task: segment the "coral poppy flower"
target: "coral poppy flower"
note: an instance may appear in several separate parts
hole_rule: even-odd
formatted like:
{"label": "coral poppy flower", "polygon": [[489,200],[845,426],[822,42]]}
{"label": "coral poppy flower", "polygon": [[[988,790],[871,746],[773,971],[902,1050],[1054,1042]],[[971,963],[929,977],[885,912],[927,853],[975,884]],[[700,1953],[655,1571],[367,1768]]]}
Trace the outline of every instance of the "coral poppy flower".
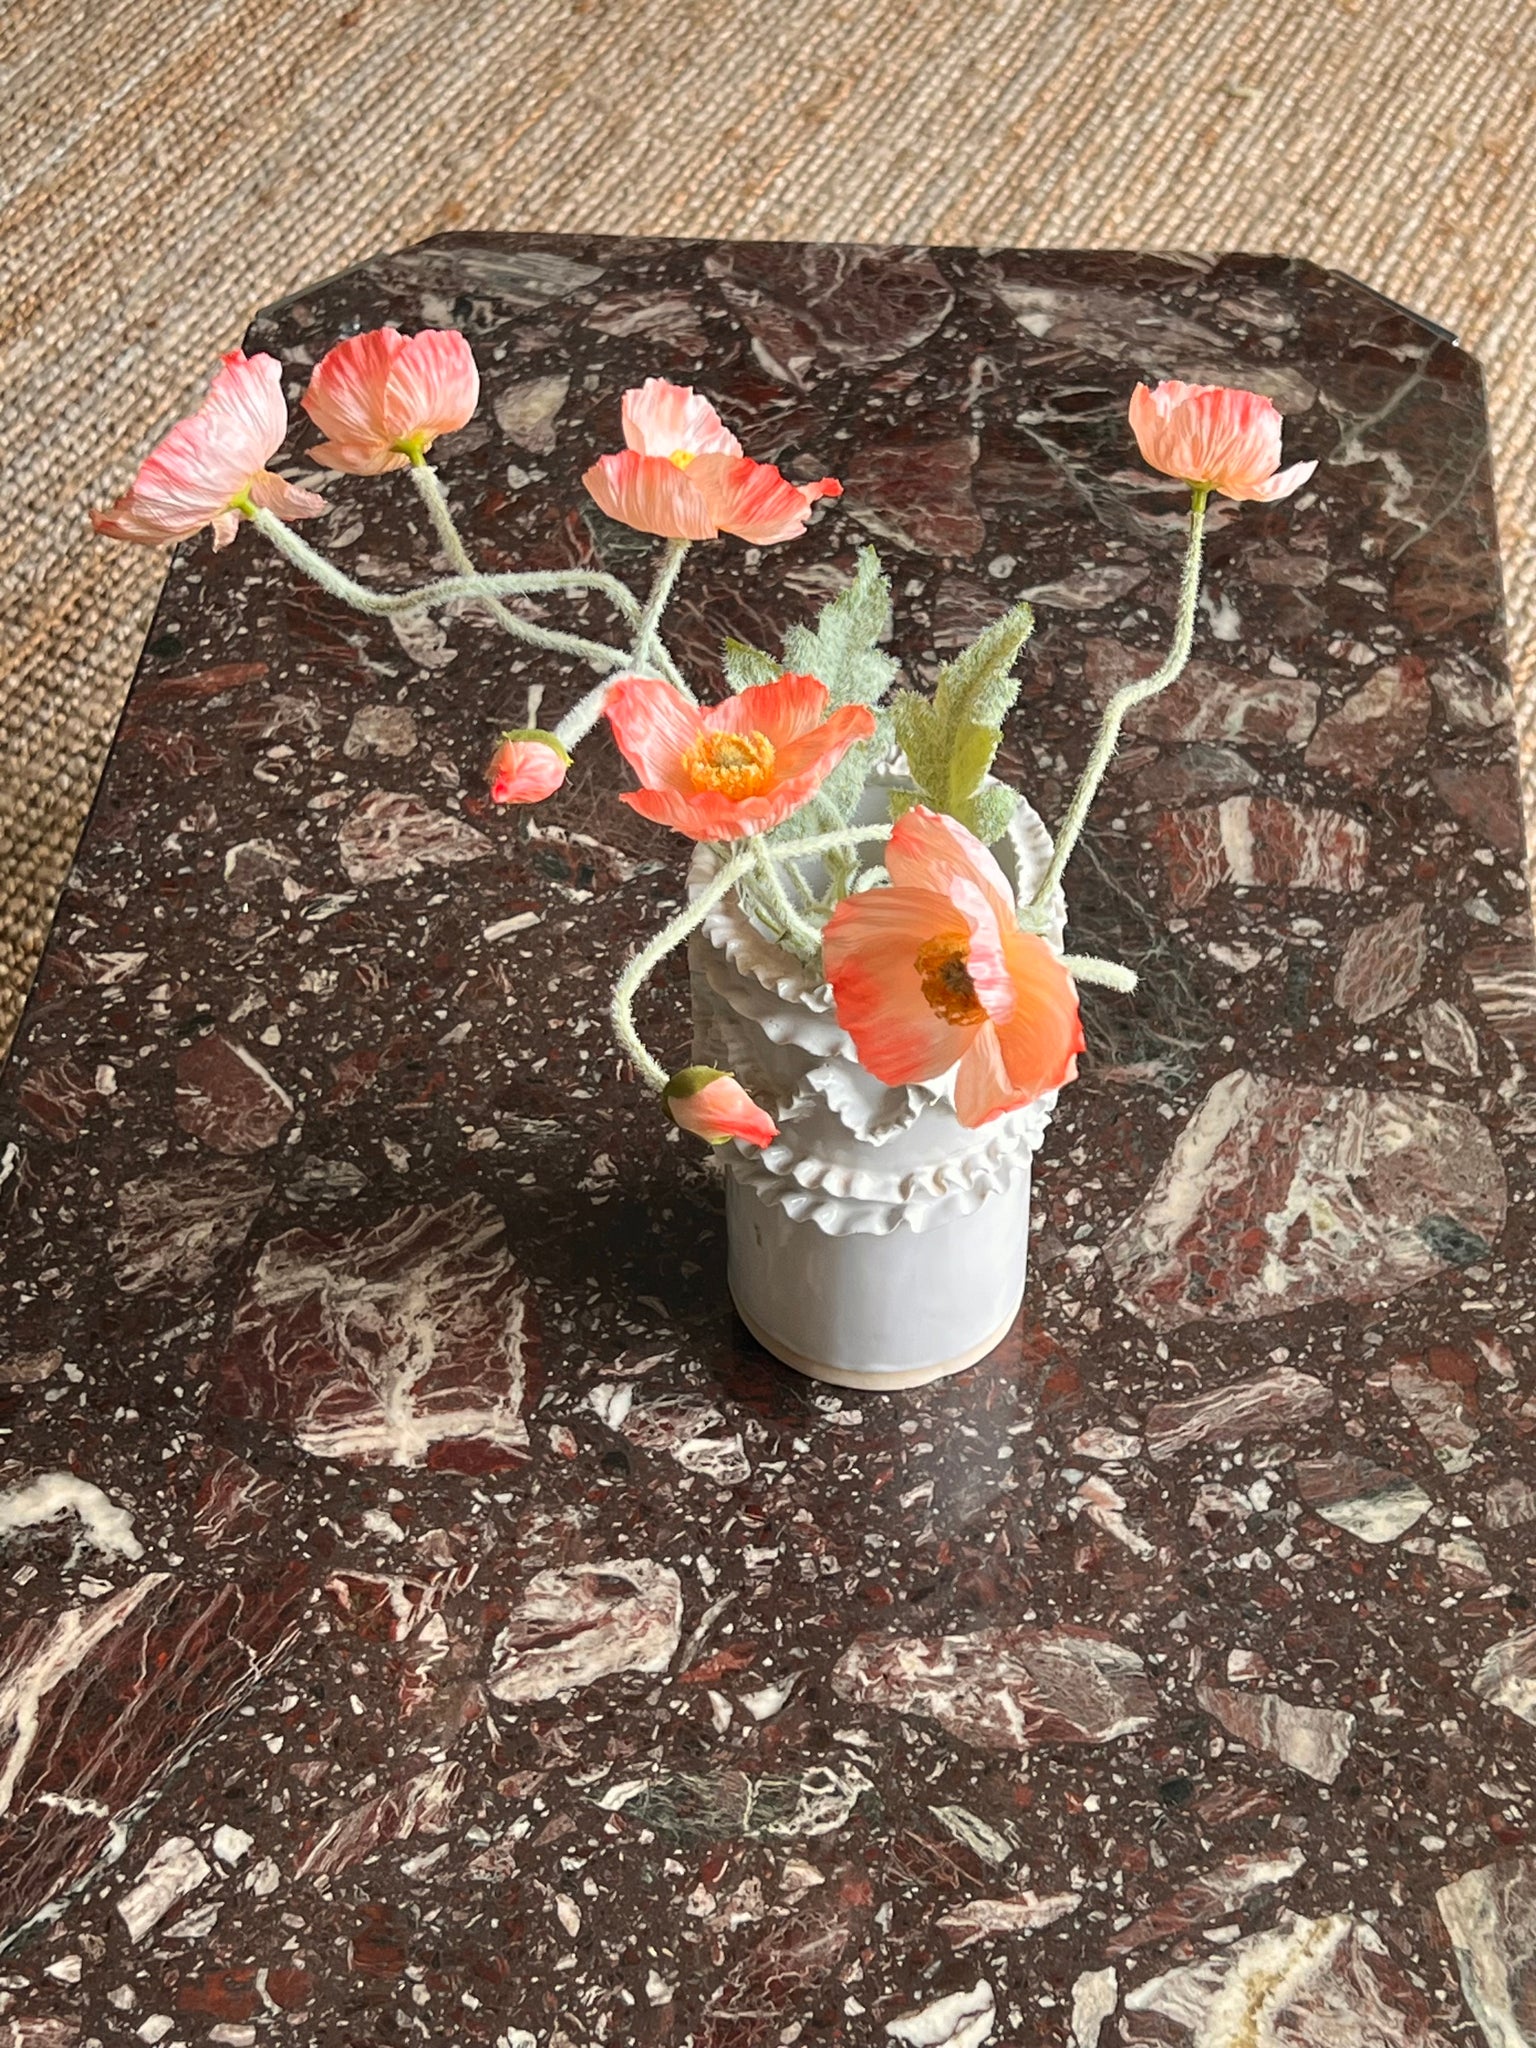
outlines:
{"label": "coral poppy flower", "polygon": [[529,728],[504,733],[487,770],[490,798],[497,805],[535,803],[544,800],[563,785],[573,756],[553,733]]}
{"label": "coral poppy flower", "polygon": [[620,750],[642,781],[641,789],[623,794],[623,800],[642,815],[701,841],[728,841],[771,830],[807,801],[855,743],[873,736],[876,720],[865,705],[843,706],[827,715],[829,692],[811,675],[786,674],[708,707],[690,706],[669,684],[639,675],[620,676],[610,688],[604,708]]}
{"label": "coral poppy flower", "polygon": [[1282,417],[1268,397],[1242,389],[1196,385],[1166,379],[1151,389],[1138,383],[1130,401],[1129,418],[1141,454],[1151,467],[1193,485],[1201,485],[1230,499],[1272,502],[1290,496],[1314,474],[1316,462],[1302,462],[1280,471]]}
{"label": "coral poppy flower", "polygon": [[958,1065],[955,1087],[956,1114],[963,1125],[977,1127],[1073,1079],[1083,1040],[1075,987],[1063,964],[1042,939],[1019,929],[1010,886],[991,854],[955,819],[915,806],[896,822],[884,858],[892,885],[852,895],[836,907],[823,935],[823,956],[839,1019],[867,1070],[891,1086],[932,1079]]}
{"label": "coral poppy flower", "polygon": [[762,1148],[779,1135],[776,1124],[729,1073],[706,1066],[692,1066],[679,1071],[668,1082],[662,1093],[672,1119],[682,1128],[717,1146],[734,1139]]}
{"label": "coral poppy flower", "polygon": [[624,395],[622,413],[627,452],[603,457],[585,473],[582,483],[607,515],[640,531],[688,541],[715,539],[723,532],[762,546],[796,537],[805,530],[811,504],[822,497],[841,496],[842,484],[829,477],[800,487],[787,481],[775,466],[749,460],[707,400],[691,390],[654,377]]}
{"label": "coral poppy flower", "polygon": [[92,527],[107,536],[147,544],[180,541],[211,524],[216,548],[227,546],[237,531],[242,502],[267,509],[286,520],[322,515],[329,509],[324,498],[291,485],[265,468],[282,444],[289,424],[281,387],[281,364],[269,354],[247,357],[238,349],[225,355],[202,404],[190,417],[177,423],[144,460],[128,490],[105,512],[91,511]]}
{"label": "coral poppy flower", "polygon": [[420,461],[437,436],[458,430],[469,421],[478,404],[479,378],[473,355],[463,335],[454,330],[425,330],[407,338],[391,325],[346,339],[329,350],[314,370],[301,405],[327,438],[310,452],[325,467],[355,474],[377,474]]}

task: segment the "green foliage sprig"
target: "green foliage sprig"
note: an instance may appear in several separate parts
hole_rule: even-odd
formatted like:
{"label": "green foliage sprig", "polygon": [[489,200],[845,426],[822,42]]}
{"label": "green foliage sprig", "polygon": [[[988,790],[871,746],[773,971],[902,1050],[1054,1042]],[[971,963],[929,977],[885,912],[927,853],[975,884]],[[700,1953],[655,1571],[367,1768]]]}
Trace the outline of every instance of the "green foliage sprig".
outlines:
{"label": "green foliage sprig", "polygon": [[890,586],[872,546],[858,552],[855,574],[849,585],[822,609],[813,627],[794,625],[786,631],[782,661],[740,640],[726,639],[723,670],[735,693],[772,680],[785,671],[815,676],[829,691],[830,708],[857,703],[869,706],[877,714],[874,737],[853,748],[823,785],[818,797],[844,820],[854,814],[872,762],[891,749],[894,735],[890,715],[881,705],[900,665],[880,645],[890,632],[892,613]]}
{"label": "green foliage sprig", "polygon": [[1019,798],[1012,789],[986,782],[1000,743],[1002,723],[1022,687],[1013,674],[1014,663],[1033,630],[1034,614],[1028,603],[1020,603],[992,625],[940,672],[932,699],[904,688],[892,700],[894,730],[917,790],[891,794],[893,819],[919,801],[954,817],[986,845],[1007,831]]}

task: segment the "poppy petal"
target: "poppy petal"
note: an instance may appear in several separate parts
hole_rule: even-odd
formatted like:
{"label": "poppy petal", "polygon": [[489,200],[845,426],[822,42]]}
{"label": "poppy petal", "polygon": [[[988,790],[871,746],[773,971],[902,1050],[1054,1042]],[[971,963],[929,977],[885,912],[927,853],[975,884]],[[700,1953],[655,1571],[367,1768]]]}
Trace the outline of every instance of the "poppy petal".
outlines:
{"label": "poppy petal", "polygon": [[1318,466],[1316,461],[1307,461],[1286,467],[1251,487],[1246,495],[1253,501],[1269,503],[1286,498],[1301,488],[1315,472]]}
{"label": "poppy petal", "polygon": [[785,673],[769,683],[755,685],[705,709],[703,722],[708,729],[733,732],[759,731],[778,750],[813,729],[826,717],[830,692],[813,676]]}
{"label": "poppy petal", "polygon": [[581,481],[601,510],[612,518],[639,531],[665,537],[697,541],[718,538],[718,530],[702,497],[689,481],[686,472],[664,458],[630,451],[603,456],[586,471]]}
{"label": "poppy petal", "polygon": [[479,376],[473,353],[463,334],[454,329],[426,329],[410,337],[394,359],[386,389],[386,425],[392,429],[391,439],[431,439],[459,430],[471,419],[479,400]]}
{"label": "poppy petal", "polygon": [[937,1013],[924,995],[916,958],[923,946],[950,931],[963,943],[956,912],[945,898],[926,889],[876,888],[845,899],[835,909],[823,933],[823,961],[833,991],[838,1021],[852,1039],[862,1065],[889,1086],[933,1078],[951,1068],[964,1052],[976,1027],[951,1024]]}
{"label": "poppy petal", "polygon": [[850,705],[835,710],[824,722],[778,748],[775,766],[776,779],[798,782],[806,773],[814,773],[818,784],[836,767],[852,746],[874,736],[877,721],[866,706]]}
{"label": "poppy petal", "polygon": [[329,442],[359,453],[389,454],[389,442],[395,438],[386,414],[386,401],[392,368],[406,345],[405,337],[391,325],[347,338],[327,351],[313,371],[300,405]]}
{"label": "poppy petal", "polygon": [[689,480],[704,499],[718,528],[754,545],[768,545],[797,537],[805,531],[812,502],[822,496],[841,495],[841,485],[831,478],[804,487],[789,483],[773,465],[753,462],[748,458],[713,454],[698,457],[688,469]]}
{"label": "poppy petal", "polygon": [[1014,1101],[1024,1104],[1074,1078],[1077,1057],[1085,1045],[1075,985],[1058,956],[1036,935],[1017,932],[1008,935],[1007,947],[1015,1000],[1012,1016],[995,1026]]}
{"label": "poppy petal", "polygon": [[996,1026],[990,1024],[978,1030],[961,1060],[955,1080],[955,1103],[957,1119],[966,1128],[976,1128],[993,1120],[1011,1107],[1021,1106],[1015,1099],[1012,1082],[1003,1059]]}
{"label": "poppy petal", "polygon": [[264,353],[248,358],[239,349],[227,353],[195,418],[232,466],[246,476],[266,466],[281,446],[287,432],[288,418],[282,391],[282,368],[277,359]]}
{"label": "poppy petal", "polygon": [[266,508],[285,521],[325,515],[331,510],[329,502],[319,494],[294,485],[270,471],[262,471],[249,482],[247,494],[255,505]]}
{"label": "poppy petal", "polygon": [[726,429],[713,405],[690,388],[677,386],[661,378],[652,378],[623,394],[622,411],[624,437],[628,449],[664,459],[676,454],[740,456],[742,450],[736,438]]}
{"label": "poppy petal", "polygon": [[681,767],[681,758],[703,730],[703,716],[670,686],[656,678],[625,674],[614,679],[604,701],[604,711],[620,751],[647,789],[667,789],[693,795],[693,785]]}
{"label": "poppy petal", "polygon": [[909,808],[895,825],[886,849],[885,865],[895,885],[929,888],[949,897],[956,882],[968,882],[984,890],[992,898],[999,916],[1011,924],[1015,920],[1012,888],[993,855],[957,820],[919,805]]}

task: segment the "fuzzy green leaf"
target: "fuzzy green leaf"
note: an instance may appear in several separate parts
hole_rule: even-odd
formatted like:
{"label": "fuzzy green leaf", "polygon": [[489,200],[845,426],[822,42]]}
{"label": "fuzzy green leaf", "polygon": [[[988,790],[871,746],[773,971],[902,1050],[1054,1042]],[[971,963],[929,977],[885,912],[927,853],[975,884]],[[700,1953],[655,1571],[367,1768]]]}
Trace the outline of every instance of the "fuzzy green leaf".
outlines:
{"label": "fuzzy green leaf", "polygon": [[1003,836],[1011,822],[1019,801],[1018,794],[1005,784],[995,783],[981,788],[955,813],[963,824],[985,845],[990,845]]}
{"label": "fuzzy green leaf", "polygon": [[982,788],[998,748],[1000,737],[998,727],[988,724],[970,724],[959,729],[950,751],[947,795],[952,806],[962,804]]}
{"label": "fuzzy green leaf", "polygon": [[851,583],[822,610],[813,629],[794,625],[784,635],[785,666],[792,672],[813,675],[827,687],[833,707],[858,703],[872,706],[880,702],[898,670],[898,664],[879,647],[891,624],[890,588],[873,547],[859,550],[855,575]]}
{"label": "fuzzy green leaf", "polygon": [[955,660],[940,671],[933,701],[948,742],[952,746],[967,725],[999,727],[1017,698],[1020,684],[1012,675],[1013,664],[1033,629],[1034,615],[1028,603],[1021,603],[987,628]]}
{"label": "fuzzy green leaf", "polygon": [[749,688],[774,681],[783,671],[782,665],[766,652],[738,639],[727,637],[724,644],[723,664],[726,681],[733,692],[739,693]]}
{"label": "fuzzy green leaf", "polygon": [[881,710],[876,712],[876,730],[870,740],[855,745],[822,785],[820,796],[835,807],[845,821],[851,819],[858,806],[872,764],[890,751],[894,738],[890,713]]}
{"label": "fuzzy green leaf", "polygon": [[911,690],[899,691],[893,700],[894,728],[922,800],[955,817],[989,842],[1006,829],[1017,800],[1012,792],[986,784],[1000,742],[1002,721],[1017,698],[1020,685],[1012,676],[1013,663],[1033,628],[1033,612],[1022,603],[986,629],[955,660],[941,668],[932,701]]}
{"label": "fuzzy green leaf", "polygon": [[948,771],[947,751],[934,705],[914,691],[901,689],[891,701],[895,738],[905,756],[914,781],[940,803],[947,789]]}

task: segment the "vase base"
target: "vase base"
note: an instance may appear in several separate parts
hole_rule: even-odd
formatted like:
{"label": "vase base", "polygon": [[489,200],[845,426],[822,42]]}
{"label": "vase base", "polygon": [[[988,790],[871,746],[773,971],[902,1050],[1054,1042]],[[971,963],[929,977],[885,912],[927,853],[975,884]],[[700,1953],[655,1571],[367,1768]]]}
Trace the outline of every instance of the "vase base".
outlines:
{"label": "vase base", "polygon": [[856,1390],[893,1392],[914,1389],[961,1372],[985,1359],[1004,1339],[1017,1316],[1017,1305],[992,1334],[953,1358],[933,1365],[898,1369],[856,1369],[831,1366],[805,1356],[774,1340],[736,1303],[736,1313],[755,1340],[781,1362],[805,1376],[830,1385]]}

